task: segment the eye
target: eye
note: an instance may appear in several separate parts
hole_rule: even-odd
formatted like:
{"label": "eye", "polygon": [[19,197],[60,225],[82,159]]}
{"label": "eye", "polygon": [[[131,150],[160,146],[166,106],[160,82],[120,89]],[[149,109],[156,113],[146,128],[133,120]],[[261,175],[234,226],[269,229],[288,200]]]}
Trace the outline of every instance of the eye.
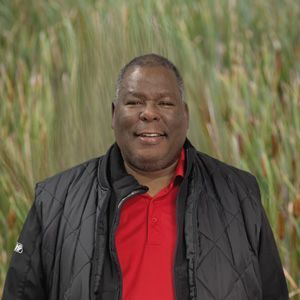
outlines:
{"label": "eye", "polygon": [[142,100],[138,99],[131,99],[126,101],[126,105],[138,105],[142,104]]}
{"label": "eye", "polygon": [[159,102],[159,105],[167,107],[174,106],[174,103],[171,101],[165,100],[163,100]]}

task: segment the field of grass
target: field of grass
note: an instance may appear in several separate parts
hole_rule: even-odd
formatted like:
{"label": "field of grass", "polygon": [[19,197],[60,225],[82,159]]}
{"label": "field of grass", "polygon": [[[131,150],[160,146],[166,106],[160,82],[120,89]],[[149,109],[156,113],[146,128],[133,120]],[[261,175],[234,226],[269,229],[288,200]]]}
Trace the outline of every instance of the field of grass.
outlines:
{"label": "field of grass", "polygon": [[10,257],[28,210],[33,200],[33,189],[36,182],[54,173],[90,158],[103,154],[113,141],[113,134],[110,126],[111,102],[114,98],[114,86],[119,68],[136,55],[153,52],[168,56],[179,68],[185,81],[186,96],[190,111],[190,121],[189,138],[200,150],[250,172],[257,176],[261,189],[262,199],[277,241],[288,282],[291,299],[300,299],[300,94],[300,0],[227,0],[194,0],[184,1],[176,0],[146,1],[141,6],[141,1],[79,0],[0,0],[0,296]]}

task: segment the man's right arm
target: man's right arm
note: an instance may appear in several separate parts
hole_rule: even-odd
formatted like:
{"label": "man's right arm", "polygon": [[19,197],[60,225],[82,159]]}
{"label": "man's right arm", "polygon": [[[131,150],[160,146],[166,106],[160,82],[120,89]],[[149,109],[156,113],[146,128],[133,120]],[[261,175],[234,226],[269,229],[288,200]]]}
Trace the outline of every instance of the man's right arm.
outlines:
{"label": "man's right arm", "polygon": [[42,264],[41,257],[41,249],[42,231],[40,219],[36,208],[36,204],[34,203],[27,217],[23,228],[11,260],[6,279],[3,294],[3,300],[30,299],[30,300],[47,299],[44,288]]}

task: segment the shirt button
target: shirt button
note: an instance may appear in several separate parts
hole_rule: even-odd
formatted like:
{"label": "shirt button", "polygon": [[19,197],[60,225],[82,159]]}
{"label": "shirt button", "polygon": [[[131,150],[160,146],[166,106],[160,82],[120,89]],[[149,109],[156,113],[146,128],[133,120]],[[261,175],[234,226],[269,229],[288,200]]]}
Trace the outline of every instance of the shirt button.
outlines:
{"label": "shirt button", "polygon": [[158,219],[156,217],[152,217],[152,223],[157,223]]}

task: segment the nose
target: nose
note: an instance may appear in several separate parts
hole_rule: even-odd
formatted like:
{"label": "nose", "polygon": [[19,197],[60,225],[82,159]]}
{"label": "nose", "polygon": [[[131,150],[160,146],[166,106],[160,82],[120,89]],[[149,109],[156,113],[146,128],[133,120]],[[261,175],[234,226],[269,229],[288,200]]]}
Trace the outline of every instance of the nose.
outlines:
{"label": "nose", "polygon": [[140,113],[140,119],[143,121],[154,121],[154,120],[158,121],[160,118],[159,113],[157,109],[154,104],[149,103],[145,103],[147,104],[145,105]]}

